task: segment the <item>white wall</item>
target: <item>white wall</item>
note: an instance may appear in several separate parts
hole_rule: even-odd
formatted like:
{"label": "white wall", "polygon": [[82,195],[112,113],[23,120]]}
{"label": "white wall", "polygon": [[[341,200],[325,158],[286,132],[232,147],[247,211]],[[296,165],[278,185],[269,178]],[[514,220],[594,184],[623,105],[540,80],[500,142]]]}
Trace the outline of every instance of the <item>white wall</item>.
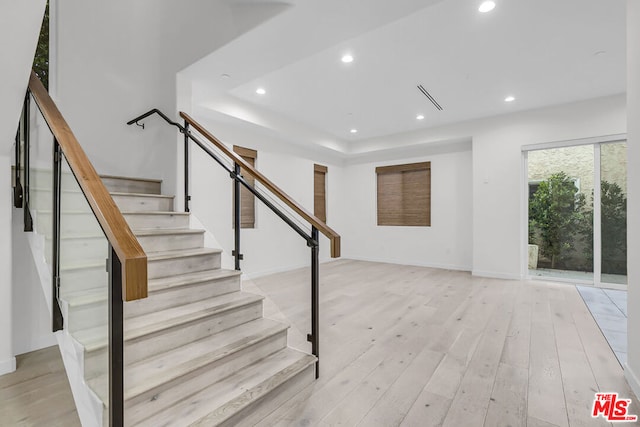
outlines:
{"label": "white wall", "polygon": [[[440,152],[446,151],[447,146],[459,144],[466,139],[472,139],[472,196],[473,202],[472,237],[472,272],[477,275],[505,278],[519,278],[523,274],[521,262],[525,243],[521,232],[522,218],[521,197],[524,191],[521,181],[522,176],[521,147],[524,145],[626,133],[626,112],[624,95],[620,95],[477,120],[389,137],[368,140],[353,144],[351,153],[362,156],[367,152],[384,150],[390,143],[416,155],[422,146],[427,147],[434,143]],[[404,258],[410,254],[398,254],[397,258]]]}
{"label": "white wall", "polygon": [[18,2],[11,0],[0,0],[0,57],[2,61],[0,65],[0,110],[0,155],[7,155],[15,136],[21,108],[25,93],[36,47],[45,6],[45,0],[26,0]]}
{"label": "white wall", "polygon": [[[472,157],[469,144],[467,151],[416,156],[359,164],[351,164],[345,169],[343,185],[347,188],[344,201],[347,205],[345,221],[347,225],[343,230],[343,254],[347,258],[454,269],[471,270],[472,225]],[[431,208],[432,212],[431,227],[403,227],[377,226],[376,209],[376,177],[375,168],[379,166],[418,162],[431,160]]]}
{"label": "white wall", "polygon": [[[522,145],[626,133],[626,111],[624,94],[468,122],[353,144],[350,158],[345,161],[337,157],[329,162],[329,202],[337,206],[329,210],[329,222],[342,236],[342,257],[471,270],[475,275],[509,278],[521,278],[526,233],[522,233],[523,222]],[[433,224],[431,228],[376,227],[375,166],[424,160],[432,160]],[[257,132],[254,127],[233,125],[228,122],[211,120],[204,124],[225,142],[259,149],[258,168],[311,210],[312,162],[322,155],[280,140],[267,131]],[[194,171],[194,210],[196,214],[214,233],[228,253],[232,245],[230,187],[227,176],[220,171],[200,175],[212,162],[195,158]],[[279,240],[279,247],[288,263],[270,250],[271,239],[285,234],[278,222],[270,222],[267,213],[258,208],[258,230],[243,230],[243,251],[263,252],[261,260],[252,260],[249,254],[243,268],[250,273],[261,273],[307,263],[305,250],[299,251],[295,235]],[[389,150],[390,141],[401,149]],[[226,199],[221,205],[216,198],[221,195]],[[206,110],[198,112],[207,118]],[[472,153],[468,148],[472,139]]]}
{"label": "white wall", "polygon": [[135,1],[117,0],[106,2],[95,0],[65,0],[57,3],[57,79],[54,83],[58,105],[99,173],[103,173],[164,179],[163,192],[174,195],[176,187],[176,129],[167,125],[156,116],[146,120],[146,129],[125,125],[127,121],[153,108],[158,108],[176,120],[176,73],[237,35],[243,25],[233,14],[228,3],[205,0],[172,1],[168,0],[143,0]]}
{"label": "white wall", "polygon": [[637,397],[640,397],[640,267],[637,262],[640,258],[640,3],[636,0],[628,0],[627,19],[627,62],[628,66],[627,75],[628,152],[628,281],[628,342],[627,365],[625,371],[627,378]]}
{"label": "white wall", "polygon": [[[340,234],[344,232],[342,188],[344,180],[342,167],[337,159],[283,142],[274,136],[215,121],[201,113],[194,117],[217,137],[230,146],[234,144],[258,150],[257,168],[308,211],[313,213],[313,164],[318,163],[328,166],[327,199],[328,224]],[[250,277],[304,266],[310,264],[310,251],[305,241],[261,202],[256,201],[256,228],[241,230],[241,252],[245,258],[241,264],[243,272]],[[232,182],[227,173],[199,149],[194,147],[192,153],[191,205],[193,214],[211,231],[224,251],[223,266],[232,269],[233,261],[231,254],[233,247],[232,210]],[[321,260],[329,259],[329,240],[321,235]]]}
{"label": "white wall", "polygon": [[16,367],[12,342],[12,293],[13,284],[12,279],[12,265],[11,216],[12,191],[11,182],[11,162],[10,157],[0,154],[0,235],[4,236],[0,240],[0,375],[14,371]]}
{"label": "white wall", "polygon": [[[56,339],[52,331],[51,310],[47,302],[28,241],[29,234],[23,231],[23,210],[13,208],[12,252],[14,257],[13,274],[12,316],[13,330],[13,350],[16,355],[25,353],[49,346],[56,345]],[[50,288],[48,294],[52,294]]]}
{"label": "white wall", "polygon": [[521,145],[585,138],[626,132],[626,112],[624,95],[542,109],[488,120],[473,137],[473,159],[474,219],[473,270],[475,274],[493,276],[520,277],[524,244],[521,233],[522,221],[521,197],[523,190],[522,184]]}
{"label": "white wall", "polygon": [[11,187],[11,173],[12,145],[15,135],[36,45],[45,4],[45,0],[33,0],[16,2],[11,0],[0,0],[0,57],[4,59],[0,63],[0,128],[0,237],[0,310],[0,375],[15,370],[15,361],[12,334],[12,307],[13,289],[12,272],[13,264],[11,230],[12,230],[11,215],[12,194]]}

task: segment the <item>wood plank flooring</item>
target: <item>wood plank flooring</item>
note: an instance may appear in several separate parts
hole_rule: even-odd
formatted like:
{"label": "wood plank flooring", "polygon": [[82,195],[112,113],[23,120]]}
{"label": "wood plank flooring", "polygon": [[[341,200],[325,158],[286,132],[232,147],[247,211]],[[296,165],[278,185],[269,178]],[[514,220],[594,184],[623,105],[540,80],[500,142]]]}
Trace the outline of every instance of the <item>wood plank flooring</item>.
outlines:
{"label": "wood plank flooring", "polygon": [[[470,273],[398,265],[342,260],[321,265],[320,379],[265,418],[259,426],[506,426],[534,426],[561,427],[611,425],[601,418],[589,416],[596,391],[615,391],[634,401],[630,413],[640,414],[636,398],[626,383],[620,366],[574,286],[537,281],[510,281],[471,277]],[[302,269],[251,280],[298,332],[309,332],[309,269]]]}
{"label": "wood plank flooring", "polygon": [[68,381],[58,347],[56,346],[17,356],[17,370],[12,373],[0,376],[0,426],[12,427],[16,426],[25,427],[39,426],[56,427],[69,427],[80,426],[80,421],[78,417]]}
{"label": "wood plank flooring", "polygon": [[[342,260],[321,265],[321,378],[259,422],[258,426],[488,426],[564,427],[610,425],[603,420],[589,417],[595,391],[614,391],[634,400],[630,413],[640,414],[640,408],[624,378],[622,369],[574,286],[536,281],[508,281],[473,277],[468,273],[398,265]],[[79,422],[57,347],[18,356],[18,372],[0,377],[0,426],[78,426]],[[301,336],[309,331],[310,317],[309,270],[302,269],[247,281],[243,285],[246,290],[259,292],[267,297],[265,315],[291,322],[297,348],[310,349]]]}

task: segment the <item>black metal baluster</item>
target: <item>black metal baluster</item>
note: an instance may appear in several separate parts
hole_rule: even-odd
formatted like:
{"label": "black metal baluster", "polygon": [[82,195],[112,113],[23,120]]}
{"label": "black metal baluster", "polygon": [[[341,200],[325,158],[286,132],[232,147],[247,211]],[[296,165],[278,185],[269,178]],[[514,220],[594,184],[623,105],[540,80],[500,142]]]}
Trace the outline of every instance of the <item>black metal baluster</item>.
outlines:
{"label": "black metal baluster", "polygon": [[124,364],[123,301],[122,278],[122,268],[120,260],[111,245],[109,245],[109,276],[108,291],[109,299],[108,303],[109,307],[109,425],[112,427],[122,427],[124,424]]}
{"label": "black metal baluster", "polygon": [[24,180],[23,199],[24,213],[23,211],[24,219],[24,231],[29,232],[33,231],[33,223],[29,205],[30,197],[29,182],[30,184],[30,93],[28,90],[25,98],[23,107],[24,133]]}
{"label": "black metal baluster", "polygon": [[53,193],[52,220],[53,224],[52,229],[53,233],[52,240],[53,243],[52,248],[52,328],[53,332],[63,329],[63,317],[60,306],[59,299],[60,277],[60,232],[61,210],[61,151],[58,142],[54,138],[53,149]]}
{"label": "black metal baluster", "polygon": [[189,201],[190,203],[191,197],[189,191],[189,176],[190,172],[189,169],[190,165],[189,156],[189,124],[185,119],[184,130],[184,192],[185,212],[190,212]]}
{"label": "black metal baluster", "polygon": [[234,249],[232,253],[235,259],[235,270],[240,270],[240,260],[242,260],[242,256],[240,252],[240,242],[241,220],[241,207],[240,182],[237,177],[240,176],[241,169],[239,164],[235,163],[234,166],[234,175],[235,173],[234,182]]}
{"label": "black metal baluster", "polygon": [[311,238],[316,242],[311,248],[311,331],[312,354],[316,356],[318,359],[316,363],[316,379],[319,378],[319,234],[315,226],[312,226]]}
{"label": "black metal baluster", "polygon": [[23,190],[22,188],[20,170],[21,172],[21,135],[22,117],[21,119],[16,133],[15,142],[15,160],[14,183],[15,181],[14,190],[14,208],[23,208]]}

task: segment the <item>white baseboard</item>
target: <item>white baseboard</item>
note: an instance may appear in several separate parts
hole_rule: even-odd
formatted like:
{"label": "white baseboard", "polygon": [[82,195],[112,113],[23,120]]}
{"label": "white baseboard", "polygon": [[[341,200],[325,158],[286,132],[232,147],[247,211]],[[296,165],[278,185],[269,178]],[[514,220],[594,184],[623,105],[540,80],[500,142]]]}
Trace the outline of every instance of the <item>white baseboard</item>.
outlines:
{"label": "white baseboard", "polygon": [[635,399],[638,403],[638,396],[640,396],[640,382],[637,375],[633,371],[627,363],[624,368],[624,374],[626,379],[632,390],[635,394]]}
{"label": "white baseboard", "polygon": [[286,272],[302,268],[308,267],[310,264],[302,264],[300,265],[293,265],[280,267],[272,269],[264,270],[255,272],[247,273],[243,273],[242,278],[250,280],[277,273]]}
{"label": "white baseboard", "polygon": [[480,277],[500,279],[509,280],[521,280],[524,278],[519,275],[515,274],[502,273],[496,272],[489,272],[485,271],[473,270],[472,273],[473,276]]}
{"label": "white baseboard", "polygon": [[16,360],[15,356],[5,360],[0,361],[0,375],[2,375],[14,372],[16,369]]}
{"label": "white baseboard", "polygon": [[[302,268],[309,267],[309,263],[304,264],[294,265],[280,267],[272,269],[264,270],[256,272],[243,273],[242,278],[245,279],[250,280],[273,274],[290,271]],[[320,260],[320,265],[326,264],[334,262],[345,259],[346,258],[329,258],[324,260]]]}
{"label": "white baseboard", "polygon": [[449,270],[462,271],[468,272],[472,269],[468,266],[463,266],[447,264],[432,263],[412,262],[402,262],[401,260],[385,259],[379,259],[371,257],[346,256],[339,258],[345,260],[351,260],[371,262],[392,264],[422,267],[441,269]]}

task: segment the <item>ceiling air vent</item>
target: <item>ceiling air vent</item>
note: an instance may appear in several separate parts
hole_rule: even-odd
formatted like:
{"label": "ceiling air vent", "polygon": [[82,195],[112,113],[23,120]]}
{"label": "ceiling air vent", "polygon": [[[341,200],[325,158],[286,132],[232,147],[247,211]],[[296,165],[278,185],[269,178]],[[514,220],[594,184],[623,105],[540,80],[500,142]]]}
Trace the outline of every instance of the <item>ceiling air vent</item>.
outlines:
{"label": "ceiling air vent", "polygon": [[420,84],[417,86],[420,91],[423,95],[429,99],[429,100],[435,107],[437,109],[440,111],[444,110],[443,109],[440,105],[430,93]]}

